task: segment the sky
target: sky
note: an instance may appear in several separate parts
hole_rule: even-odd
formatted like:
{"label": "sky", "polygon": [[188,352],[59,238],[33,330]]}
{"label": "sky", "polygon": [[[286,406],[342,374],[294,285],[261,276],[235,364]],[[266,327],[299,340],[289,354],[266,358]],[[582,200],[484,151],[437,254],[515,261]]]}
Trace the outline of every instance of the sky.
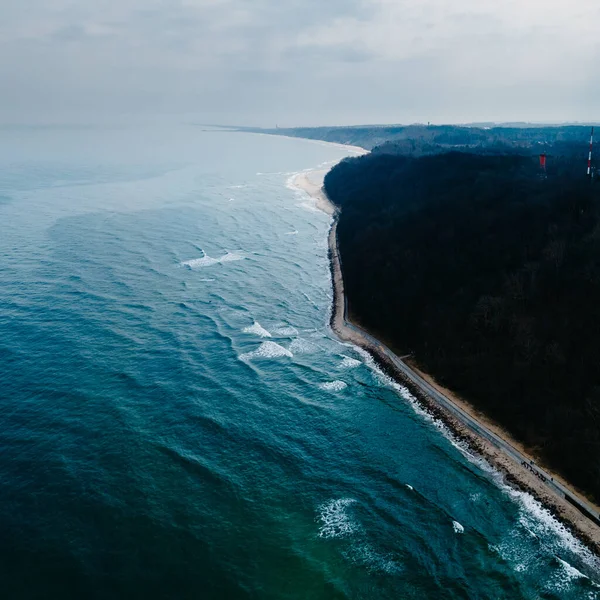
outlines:
{"label": "sky", "polygon": [[551,122],[599,120],[600,2],[595,0],[53,0],[0,0],[0,123],[54,123],[133,116],[145,118],[175,116],[204,123],[273,126],[381,123],[513,121]]}

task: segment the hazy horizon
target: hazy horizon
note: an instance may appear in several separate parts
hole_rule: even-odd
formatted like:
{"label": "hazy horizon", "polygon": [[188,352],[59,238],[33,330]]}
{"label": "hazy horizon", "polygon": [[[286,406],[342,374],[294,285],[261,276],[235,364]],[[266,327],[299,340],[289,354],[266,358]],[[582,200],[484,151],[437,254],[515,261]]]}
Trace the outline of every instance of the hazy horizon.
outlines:
{"label": "hazy horizon", "polygon": [[533,122],[537,123],[590,122],[600,119],[593,97],[600,91],[594,72],[600,48],[594,25],[600,13],[600,6],[590,0],[569,4],[561,0],[531,0],[525,5],[516,1],[446,0],[334,0],[326,4],[295,0],[283,4],[270,0],[259,0],[250,7],[241,0],[104,0],[98,2],[63,0],[33,0],[2,8],[0,26],[0,80],[4,87],[0,105],[0,123],[56,123],[109,122],[119,119],[192,119],[196,122],[271,127],[411,123]]}

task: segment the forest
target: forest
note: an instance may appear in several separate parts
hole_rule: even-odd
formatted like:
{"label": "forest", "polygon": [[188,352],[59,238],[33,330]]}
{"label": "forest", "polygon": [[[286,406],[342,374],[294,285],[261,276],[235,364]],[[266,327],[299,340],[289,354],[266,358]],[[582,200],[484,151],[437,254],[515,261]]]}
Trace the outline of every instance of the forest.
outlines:
{"label": "forest", "polygon": [[397,153],[417,156],[434,153],[473,149],[478,152],[485,148],[496,149],[518,148],[527,151],[544,151],[545,147],[560,143],[578,143],[589,138],[590,126],[573,125],[549,126],[531,125],[523,124],[513,125],[482,124],[464,125],[375,125],[323,127],[280,128],[272,129],[250,128],[238,128],[238,131],[246,131],[313,139],[358,146],[379,153]]}
{"label": "forest", "polygon": [[586,145],[561,145],[559,140],[548,146],[547,173],[541,170],[537,152],[439,152],[421,156],[381,150],[358,158],[345,159],[327,174],[324,187],[331,200],[340,208],[338,238],[351,319],[385,341],[400,354],[410,354],[416,364],[498,422],[542,460],[596,500],[600,501],[600,185],[586,177]]}

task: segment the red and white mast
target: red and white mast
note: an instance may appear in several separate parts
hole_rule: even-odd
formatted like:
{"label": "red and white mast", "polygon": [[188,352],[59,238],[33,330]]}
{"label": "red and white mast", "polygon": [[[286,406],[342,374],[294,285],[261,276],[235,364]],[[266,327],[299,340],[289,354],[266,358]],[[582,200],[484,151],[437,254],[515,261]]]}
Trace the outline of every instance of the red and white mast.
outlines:
{"label": "red and white mast", "polygon": [[589,151],[588,161],[587,168],[587,176],[591,178],[591,163],[592,155],[593,143],[594,127],[592,127],[591,132]]}

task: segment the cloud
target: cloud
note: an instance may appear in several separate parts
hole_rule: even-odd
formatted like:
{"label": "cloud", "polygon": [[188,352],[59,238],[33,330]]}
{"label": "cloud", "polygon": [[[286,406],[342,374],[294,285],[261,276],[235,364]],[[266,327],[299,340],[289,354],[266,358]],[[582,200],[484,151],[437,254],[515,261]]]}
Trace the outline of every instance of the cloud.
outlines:
{"label": "cloud", "polygon": [[506,119],[587,119],[595,117],[591,93],[597,89],[592,76],[600,52],[595,29],[600,9],[595,1],[527,0],[286,0],[29,0],[0,8],[0,78],[7,93],[0,96],[0,120],[22,120],[124,112],[194,112],[222,122],[296,123],[384,121]]}

